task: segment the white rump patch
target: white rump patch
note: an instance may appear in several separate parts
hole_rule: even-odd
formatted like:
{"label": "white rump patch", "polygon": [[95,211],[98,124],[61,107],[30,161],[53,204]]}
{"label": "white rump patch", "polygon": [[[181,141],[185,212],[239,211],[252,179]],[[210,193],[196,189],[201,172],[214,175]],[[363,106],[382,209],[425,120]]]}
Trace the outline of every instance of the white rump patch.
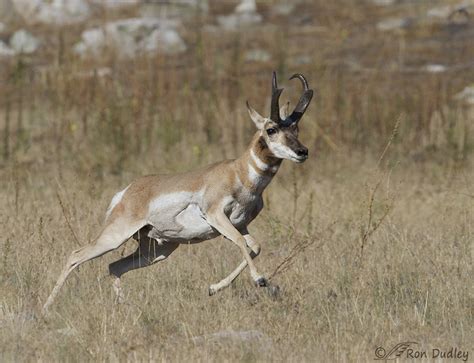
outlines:
{"label": "white rump patch", "polygon": [[108,219],[113,210],[118,203],[122,200],[123,196],[130,185],[123,190],[119,192],[114,195],[108,208],[106,212],[106,219]]}

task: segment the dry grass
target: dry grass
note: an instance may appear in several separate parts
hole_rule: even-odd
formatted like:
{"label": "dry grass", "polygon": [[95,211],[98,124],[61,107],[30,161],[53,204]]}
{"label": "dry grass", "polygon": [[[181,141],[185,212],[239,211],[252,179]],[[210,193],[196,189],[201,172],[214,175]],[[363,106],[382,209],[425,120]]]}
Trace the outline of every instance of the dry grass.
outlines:
{"label": "dry grass", "polygon": [[[2,62],[0,96],[1,160],[0,171],[0,360],[5,361],[209,361],[373,361],[375,348],[413,340],[427,349],[456,347],[472,351],[474,306],[472,280],[474,203],[471,116],[450,100],[474,75],[470,67],[435,75],[406,71],[425,63],[464,64],[473,57],[473,47],[457,34],[448,36],[444,27],[424,24],[397,34],[380,34],[372,27],[376,19],[409,9],[401,5],[391,11],[359,4],[340,6],[318,1],[298,6],[316,20],[313,24],[296,26],[278,18],[269,18],[274,27],[222,36],[198,31],[185,33],[190,49],[184,57],[143,57],[132,61],[118,60],[111,53],[93,61],[78,60],[66,50],[77,39],[78,29],[57,29],[38,57]],[[126,304],[116,305],[106,265],[136,247],[133,242],[73,272],[45,320],[38,313],[70,252],[95,237],[112,194],[139,175],[184,170],[224,158],[234,157],[244,149],[254,129],[244,110],[245,98],[261,111],[268,108],[269,74],[275,68],[285,77],[298,70],[306,74],[319,93],[302,122],[301,140],[309,146],[311,158],[301,166],[286,162],[265,195],[266,208],[250,228],[264,248],[256,263],[283,289],[278,300],[253,287],[246,271],[228,290],[208,298],[207,286],[223,278],[241,261],[240,251],[223,239],[180,248],[165,262],[123,276]],[[243,53],[248,47],[264,47],[272,53],[273,61],[262,64],[244,62]],[[86,72],[108,66],[112,72],[107,76],[88,76]],[[300,85],[287,85],[285,95],[294,101]],[[297,64],[300,55],[310,56],[310,64]],[[54,30],[40,28],[38,32],[46,34]],[[397,137],[390,135],[398,122]],[[414,12],[422,12],[419,6],[411,5]],[[263,13],[270,6],[260,3]]]}
{"label": "dry grass", "polygon": [[[464,195],[473,193],[466,181],[474,177],[471,171],[447,171],[443,168],[403,163],[381,184],[374,200],[374,219],[383,215],[385,193],[396,190],[395,207],[386,220],[368,240],[360,262],[359,226],[367,219],[367,178],[375,162],[360,162],[360,155],[349,160],[314,158],[299,168],[301,189],[296,230],[289,226],[286,205],[292,204],[293,195],[289,185],[293,165],[286,164],[267,194],[270,205],[251,229],[264,247],[256,263],[269,274],[300,244],[315,241],[286,268],[271,279],[282,287],[281,299],[275,301],[252,286],[247,273],[243,274],[231,288],[211,298],[207,296],[207,286],[221,278],[240,262],[240,253],[229,242],[220,239],[194,246],[182,246],[165,262],[127,275],[123,280],[128,302],[116,306],[106,265],[134,246],[132,241],[124,248],[85,265],[72,275],[45,322],[36,315],[58,275],[67,255],[78,246],[64,218],[66,213],[83,245],[97,230],[107,201],[121,182],[121,177],[111,175],[101,183],[66,174],[61,189],[65,214],[55,194],[54,175],[38,173],[35,167],[25,174],[15,203],[15,181],[11,179],[2,195],[2,227],[1,342],[3,360],[142,360],[243,360],[312,361],[316,356],[320,360],[371,360],[375,347],[403,341],[417,341],[428,347],[468,346],[472,340],[472,199]],[[227,330],[258,332],[257,339],[249,341],[235,338],[192,339]],[[312,215],[307,214],[310,202],[313,209]]]}

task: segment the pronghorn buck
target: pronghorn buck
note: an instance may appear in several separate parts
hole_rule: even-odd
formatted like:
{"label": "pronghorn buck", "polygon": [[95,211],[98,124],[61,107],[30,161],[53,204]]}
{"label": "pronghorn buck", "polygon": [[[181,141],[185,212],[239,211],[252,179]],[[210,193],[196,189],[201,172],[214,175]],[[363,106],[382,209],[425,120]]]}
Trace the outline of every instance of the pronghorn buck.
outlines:
{"label": "pronghorn buck", "polygon": [[298,141],[298,124],[314,95],[303,75],[295,74],[290,79],[298,78],[304,87],[303,93],[293,112],[289,115],[288,104],[280,109],[279,98],[283,89],[278,89],[276,75],[273,73],[270,118],[263,117],[247,103],[248,113],[258,129],[245,153],[237,159],[219,162],[194,171],[170,175],[152,175],[139,178],[114,196],[106,213],[105,225],[97,239],[91,244],[72,252],[56,284],[42,310],[46,312],[70,273],[81,264],[118,248],[132,236],[140,244],[135,252],[109,265],[109,272],[115,279],[113,285],[118,297],[122,297],[120,278],[126,272],[151,265],[165,259],[183,243],[197,243],[222,235],[239,247],[244,258],[243,262],[228,276],[208,289],[211,295],[228,286],[248,265],[252,279],[257,286],[268,286],[267,282],[254,265],[253,260],[260,252],[260,246],[249,233],[247,227],[263,208],[262,193],[277,172],[284,158],[302,164],[308,157],[308,149]]}

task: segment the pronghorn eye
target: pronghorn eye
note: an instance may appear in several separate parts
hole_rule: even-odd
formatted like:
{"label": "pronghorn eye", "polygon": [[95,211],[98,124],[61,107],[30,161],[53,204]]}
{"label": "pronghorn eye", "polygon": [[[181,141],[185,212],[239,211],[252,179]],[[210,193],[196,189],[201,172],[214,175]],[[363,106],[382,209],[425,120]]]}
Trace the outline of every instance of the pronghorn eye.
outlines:
{"label": "pronghorn eye", "polygon": [[268,135],[270,136],[271,135],[275,134],[277,131],[277,129],[275,128],[270,128],[266,130]]}

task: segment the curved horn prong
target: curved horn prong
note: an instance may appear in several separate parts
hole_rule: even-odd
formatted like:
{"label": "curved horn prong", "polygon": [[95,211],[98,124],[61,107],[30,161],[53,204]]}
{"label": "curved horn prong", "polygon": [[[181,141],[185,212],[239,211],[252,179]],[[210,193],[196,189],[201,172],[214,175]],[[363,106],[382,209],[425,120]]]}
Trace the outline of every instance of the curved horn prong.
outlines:
{"label": "curved horn prong", "polygon": [[305,91],[309,90],[309,86],[307,81],[305,77],[301,74],[298,73],[293,75],[288,79],[291,80],[296,78],[300,79],[300,80],[302,83]]}
{"label": "curved horn prong", "polygon": [[313,96],[313,90],[309,89],[308,83],[305,77],[301,74],[296,73],[289,79],[291,80],[297,78],[301,81],[304,89],[303,93],[299,101],[291,115],[286,118],[283,122],[284,126],[289,126],[290,124],[299,122],[306,110],[310,103]]}
{"label": "curved horn prong", "polygon": [[277,83],[276,73],[274,70],[272,78],[272,90],[271,109],[270,116],[271,120],[280,124],[282,120],[281,121],[279,110],[279,99],[283,89],[279,89]]}

